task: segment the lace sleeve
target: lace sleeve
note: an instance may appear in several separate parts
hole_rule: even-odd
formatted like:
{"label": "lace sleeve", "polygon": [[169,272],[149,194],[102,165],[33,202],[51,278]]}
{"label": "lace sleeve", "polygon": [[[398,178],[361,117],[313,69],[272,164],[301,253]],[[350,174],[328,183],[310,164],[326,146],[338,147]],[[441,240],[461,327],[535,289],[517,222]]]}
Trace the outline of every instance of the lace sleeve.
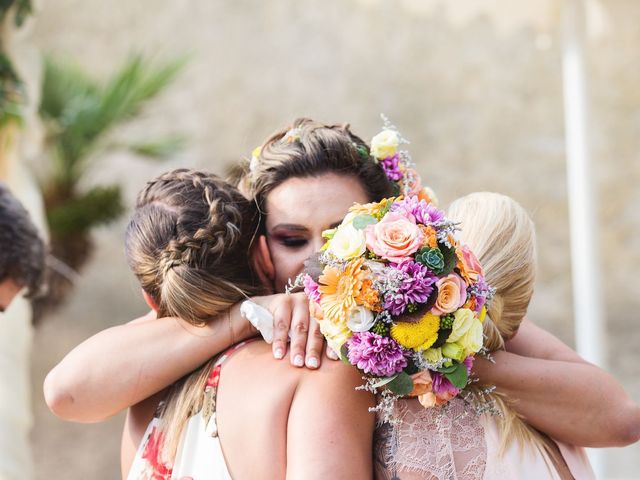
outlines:
{"label": "lace sleeve", "polygon": [[396,424],[382,423],[376,430],[374,445],[374,464],[377,480],[480,480],[484,478],[487,456],[487,451],[484,430],[477,415],[468,413],[462,400],[455,399],[444,408],[425,409],[414,399],[399,400],[396,410],[396,416],[400,421]]}

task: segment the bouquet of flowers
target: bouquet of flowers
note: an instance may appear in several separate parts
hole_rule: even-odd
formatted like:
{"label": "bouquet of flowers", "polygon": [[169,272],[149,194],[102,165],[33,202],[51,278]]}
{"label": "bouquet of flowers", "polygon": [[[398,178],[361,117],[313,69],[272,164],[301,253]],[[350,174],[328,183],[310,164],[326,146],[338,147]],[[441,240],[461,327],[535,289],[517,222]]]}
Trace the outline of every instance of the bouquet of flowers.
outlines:
{"label": "bouquet of flowers", "polygon": [[307,294],[319,311],[321,329],[329,344],[345,361],[359,369],[365,377],[368,389],[382,392],[382,398],[391,401],[402,396],[417,396],[424,408],[445,404],[467,386],[474,357],[483,347],[483,321],[486,314],[486,303],[492,292],[485,280],[482,268],[472,251],[456,238],[457,225],[431,202],[433,195],[419,186],[419,180],[408,189],[402,180],[416,181],[399,152],[394,130],[386,130],[372,141],[372,156],[382,162],[389,178],[398,182],[400,191],[409,195],[385,199],[376,203],[354,205],[338,227],[324,233],[326,242],[315,266],[310,264],[302,279]]}

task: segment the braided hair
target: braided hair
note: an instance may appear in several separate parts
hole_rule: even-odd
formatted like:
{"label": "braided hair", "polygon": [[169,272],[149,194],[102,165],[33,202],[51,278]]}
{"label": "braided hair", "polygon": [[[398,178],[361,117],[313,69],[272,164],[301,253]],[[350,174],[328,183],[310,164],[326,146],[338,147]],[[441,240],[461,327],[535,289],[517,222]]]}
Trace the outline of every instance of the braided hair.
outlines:
{"label": "braided hair", "polygon": [[175,316],[195,325],[201,325],[246,296],[255,294],[260,290],[252,275],[248,254],[258,222],[258,215],[255,205],[245,199],[239,191],[213,174],[189,169],[177,169],[163,174],[149,182],[139,194],[135,211],[126,230],[125,250],[129,265],[140,281],[143,289],[156,302],[159,316]]}

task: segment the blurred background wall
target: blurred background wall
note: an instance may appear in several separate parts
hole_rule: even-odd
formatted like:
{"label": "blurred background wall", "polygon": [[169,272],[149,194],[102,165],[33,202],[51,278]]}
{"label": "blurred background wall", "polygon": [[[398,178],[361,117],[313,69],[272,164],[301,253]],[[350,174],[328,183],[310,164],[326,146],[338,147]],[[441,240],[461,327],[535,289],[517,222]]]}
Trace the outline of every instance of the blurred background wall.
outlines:
{"label": "blurred background wall", "polygon": [[[559,2],[488,2],[439,2],[363,0],[197,1],[47,0],[38,6],[29,42],[42,53],[75,62],[91,76],[106,78],[135,50],[161,61],[187,54],[190,60],[177,80],[143,112],[141,119],[121,125],[114,134],[122,140],[147,135],[186,135],[186,148],[166,162],[149,162],[135,154],[116,149],[93,159],[84,186],[116,181],[123,186],[125,205],[132,205],[135,194],[150,177],[173,166],[195,166],[221,172],[239,158],[245,156],[272,131],[303,115],[327,122],[349,122],[357,133],[367,139],[379,131],[379,114],[384,111],[412,143],[410,149],[427,184],[437,191],[444,206],[459,195],[478,190],[493,190],[512,195],[532,213],[539,234],[540,274],[530,318],[573,346],[573,333],[558,8]],[[640,67],[640,3],[633,0],[608,0],[598,11],[587,44],[587,67],[592,115],[591,139],[598,198],[598,250],[602,257],[603,290],[607,321],[608,368],[640,402],[640,355],[636,349],[640,336],[637,319],[640,303],[635,275],[640,268]],[[95,231],[95,250],[66,305],[37,326],[32,358],[33,404],[36,418],[32,436],[36,479],[114,479],[119,475],[118,454],[122,416],[98,425],[74,425],[57,420],[45,407],[40,389],[46,372],[72,347],[96,331],[132,319],[146,311],[121,253],[125,218]],[[607,479],[633,478],[640,467],[640,446],[608,450]],[[28,164],[38,167],[49,161],[44,155],[31,155]]]}

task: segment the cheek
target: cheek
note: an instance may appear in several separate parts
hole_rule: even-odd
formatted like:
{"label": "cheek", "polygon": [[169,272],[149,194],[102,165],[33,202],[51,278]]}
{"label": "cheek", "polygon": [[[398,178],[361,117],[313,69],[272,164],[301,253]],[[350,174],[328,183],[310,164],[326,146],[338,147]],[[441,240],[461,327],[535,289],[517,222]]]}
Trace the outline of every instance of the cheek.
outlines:
{"label": "cheek", "polygon": [[292,250],[274,242],[270,246],[270,251],[275,271],[275,287],[277,292],[283,292],[287,284],[289,279],[294,280],[297,275],[303,271],[305,260],[313,253],[312,248],[308,247]]}

